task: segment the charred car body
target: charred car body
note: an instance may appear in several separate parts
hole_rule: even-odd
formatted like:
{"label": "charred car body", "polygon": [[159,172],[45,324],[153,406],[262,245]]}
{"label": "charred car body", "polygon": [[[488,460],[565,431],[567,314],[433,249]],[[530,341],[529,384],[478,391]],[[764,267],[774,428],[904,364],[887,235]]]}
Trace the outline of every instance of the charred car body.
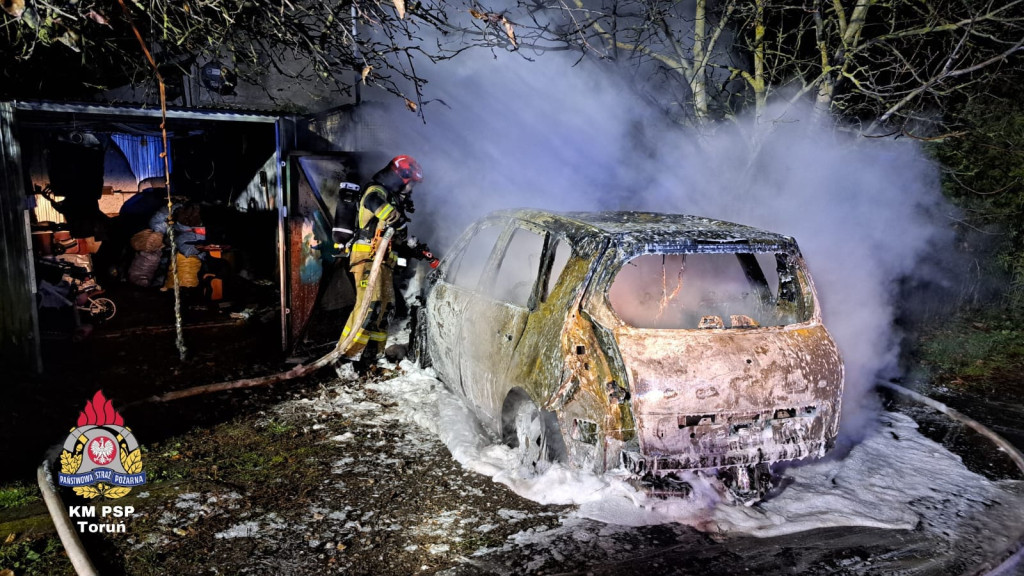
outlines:
{"label": "charred car body", "polygon": [[739,225],[695,216],[633,212],[569,213],[517,210],[493,213],[470,226],[429,280],[417,328],[421,360],[434,366],[440,378],[474,410],[482,422],[518,450],[526,465],[543,466],[545,461],[567,459],[572,465],[601,472],[621,465],[650,484],[670,487],[687,470],[714,470],[739,492],[764,491],[770,463],[823,455],[836,438],[844,369],[835,343],[823,325],[811,278],[793,238]]}

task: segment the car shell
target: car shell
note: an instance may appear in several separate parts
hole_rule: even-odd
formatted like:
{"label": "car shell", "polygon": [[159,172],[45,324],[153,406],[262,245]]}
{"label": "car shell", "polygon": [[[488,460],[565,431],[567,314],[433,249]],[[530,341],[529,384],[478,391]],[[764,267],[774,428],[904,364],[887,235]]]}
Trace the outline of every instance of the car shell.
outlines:
{"label": "car shell", "polygon": [[[427,283],[421,325],[426,353],[444,383],[468,404],[487,428],[508,441],[515,407],[526,401],[555,414],[570,463],[599,472],[622,465],[639,476],[659,476],[685,470],[746,466],[823,455],[837,435],[844,369],[835,343],[822,323],[811,278],[794,239],[754,228],[696,216],[634,212],[564,213],[522,209],[496,212],[474,223],[460,238]],[[762,327],[746,315],[731,315],[732,328],[714,314],[700,318],[700,327],[640,327],[625,321],[608,296],[619,272],[642,256],[678,257],[681,262],[695,254],[773,254],[779,263],[779,290],[797,291],[786,302],[799,310],[798,321]],[[510,283],[517,269],[528,271],[527,282]]]}

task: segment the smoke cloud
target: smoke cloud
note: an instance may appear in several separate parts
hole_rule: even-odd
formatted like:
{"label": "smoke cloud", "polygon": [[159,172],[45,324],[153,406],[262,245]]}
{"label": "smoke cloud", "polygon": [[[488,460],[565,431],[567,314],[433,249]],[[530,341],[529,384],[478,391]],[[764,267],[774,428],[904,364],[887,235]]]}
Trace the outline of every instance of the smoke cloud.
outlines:
{"label": "smoke cloud", "polygon": [[426,70],[428,98],[439,99],[425,105],[426,124],[397,108],[389,116],[401,119],[395,152],[414,155],[424,167],[425,179],[417,188],[413,230],[442,254],[469,222],[493,209],[524,206],[560,210],[646,210],[695,214],[751,225],[796,237],[807,260],[823,305],[824,321],[838,342],[847,367],[842,434],[856,441],[872,412],[870,391],[877,376],[894,374],[899,347],[892,328],[897,282],[929,251],[951,245],[936,166],[911,141],[857,137],[838,132],[827,122],[815,122],[810,106],[770,107],[762,116],[719,125],[714,133],[698,135],[672,124],[636,90],[635,79],[604,62],[576,62],[563,54],[543,54],[531,63],[515,54],[482,52],[466,54]]}

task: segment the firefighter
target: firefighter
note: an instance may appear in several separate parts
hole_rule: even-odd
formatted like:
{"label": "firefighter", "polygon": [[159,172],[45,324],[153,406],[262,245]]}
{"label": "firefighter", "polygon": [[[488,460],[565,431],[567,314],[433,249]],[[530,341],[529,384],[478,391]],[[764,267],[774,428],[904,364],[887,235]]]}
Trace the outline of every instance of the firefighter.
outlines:
{"label": "firefighter", "polygon": [[[432,268],[438,264],[424,245],[409,241],[406,226],[413,207],[410,197],[412,188],[423,179],[419,163],[409,156],[401,155],[392,159],[387,166],[376,173],[364,187],[358,204],[349,261],[356,292],[355,306],[346,323],[341,338],[345,339],[352,331],[356,333],[351,345],[342,353],[349,360],[372,364],[385,349],[388,325],[395,312],[395,296],[393,272],[400,255],[430,260]],[[367,287],[374,257],[378,249],[388,249],[372,294],[367,294]],[[382,233],[389,227],[395,229],[390,245],[386,247],[378,246]],[[361,323],[355,317],[367,297],[371,301],[365,317]]]}

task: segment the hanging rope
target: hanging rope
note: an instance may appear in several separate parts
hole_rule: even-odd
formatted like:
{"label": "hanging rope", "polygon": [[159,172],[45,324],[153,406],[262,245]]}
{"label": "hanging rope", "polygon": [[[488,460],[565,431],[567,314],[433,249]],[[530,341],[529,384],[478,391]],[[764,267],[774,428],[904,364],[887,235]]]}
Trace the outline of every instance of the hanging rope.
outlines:
{"label": "hanging rope", "polygon": [[173,205],[171,191],[167,128],[166,130],[167,112],[165,84],[154,58],[148,49],[139,31],[133,21],[124,0],[118,0],[127,21],[131,27],[149,64],[153,70],[158,83],[161,108],[161,127],[163,150],[160,156],[163,160],[164,166],[168,215],[168,227],[171,249],[170,265],[173,278],[174,308],[176,335],[176,345],[179,352],[179,360],[185,361],[187,350],[184,342],[182,326],[180,285],[177,262],[177,251],[175,239],[173,216]]}

